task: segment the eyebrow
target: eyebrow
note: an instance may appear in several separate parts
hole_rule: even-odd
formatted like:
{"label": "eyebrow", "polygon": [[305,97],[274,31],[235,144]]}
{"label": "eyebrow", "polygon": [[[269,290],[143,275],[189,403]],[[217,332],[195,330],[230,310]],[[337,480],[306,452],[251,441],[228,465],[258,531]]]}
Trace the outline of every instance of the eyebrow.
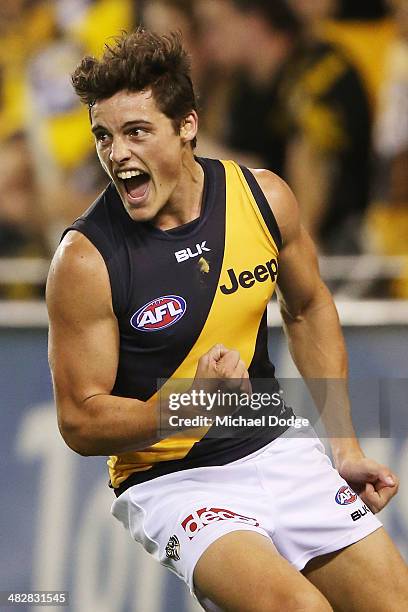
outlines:
{"label": "eyebrow", "polygon": [[100,125],[96,125],[92,127],[91,130],[92,133],[95,134],[100,131],[104,130],[106,129],[102,126]]}
{"label": "eyebrow", "polygon": [[[135,119],[137,120],[133,120],[125,122],[121,127],[122,129],[126,129],[126,128],[138,126],[151,127],[152,123],[148,121]],[[102,130],[104,130],[109,131],[104,126],[96,124],[96,125],[91,128],[91,132],[94,134]]]}

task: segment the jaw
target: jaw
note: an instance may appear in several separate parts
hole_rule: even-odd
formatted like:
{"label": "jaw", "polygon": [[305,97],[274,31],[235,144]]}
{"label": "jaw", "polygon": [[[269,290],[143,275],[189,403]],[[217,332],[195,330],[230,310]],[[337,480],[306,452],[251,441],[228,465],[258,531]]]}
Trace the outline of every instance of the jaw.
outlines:
{"label": "jaw", "polygon": [[145,222],[152,222],[155,226],[163,212],[166,216],[174,208],[173,195],[178,182],[172,183],[161,180],[155,180],[151,175],[146,173],[147,179],[136,184],[136,180],[133,184],[115,177],[114,183],[127,213],[134,221]]}
{"label": "jaw", "polygon": [[127,213],[133,221],[146,222],[151,222],[159,228],[162,224],[162,218],[166,219],[165,225],[171,227],[182,224],[186,222],[185,216],[191,212],[190,201],[198,200],[198,214],[204,177],[202,168],[194,159],[191,153],[191,159],[181,160],[176,168],[171,168],[171,172],[166,168],[160,172],[145,173],[149,180],[138,179],[131,185],[117,176],[110,174]]}

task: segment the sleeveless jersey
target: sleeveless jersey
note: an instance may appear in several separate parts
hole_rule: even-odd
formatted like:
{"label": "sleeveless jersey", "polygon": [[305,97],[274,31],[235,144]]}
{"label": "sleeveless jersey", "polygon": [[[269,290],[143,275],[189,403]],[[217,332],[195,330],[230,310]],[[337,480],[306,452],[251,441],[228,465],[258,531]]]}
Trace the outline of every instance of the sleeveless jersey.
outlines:
{"label": "sleeveless jersey", "polygon": [[[233,162],[196,158],[204,170],[204,192],[200,218],[179,228],[163,232],[148,223],[135,222],[128,216],[113,184],[108,187],[84,215],[64,232],[73,229],[83,233],[101,253],[109,273],[113,306],[120,332],[119,364],[112,395],[147,401],[174,380],[183,379],[189,387],[195,374],[199,358],[218,342],[238,350],[254,382],[267,381],[269,392],[277,390],[278,386],[268,354],[266,310],[276,284],[281,237],[276,221],[263,193],[251,172]],[[283,433],[287,426],[277,425],[270,427],[250,427],[220,438],[213,437],[209,427],[190,429],[167,437],[145,449],[110,457],[108,461],[111,485],[117,495],[130,486],[175,471],[203,466],[225,464],[252,453]],[[268,414],[289,416],[290,410],[282,403],[275,407],[268,407]]]}

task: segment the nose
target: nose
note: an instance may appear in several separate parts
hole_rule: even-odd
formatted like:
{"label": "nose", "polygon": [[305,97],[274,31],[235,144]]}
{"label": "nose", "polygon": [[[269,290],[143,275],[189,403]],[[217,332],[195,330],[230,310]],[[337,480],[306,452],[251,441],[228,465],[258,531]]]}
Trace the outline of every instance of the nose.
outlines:
{"label": "nose", "polygon": [[129,160],[131,156],[131,152],[127,143],[125,139],[120,137],[116,137],[118,138],[113,138],[110,152],[109,157],[112,162],[119,164]]}

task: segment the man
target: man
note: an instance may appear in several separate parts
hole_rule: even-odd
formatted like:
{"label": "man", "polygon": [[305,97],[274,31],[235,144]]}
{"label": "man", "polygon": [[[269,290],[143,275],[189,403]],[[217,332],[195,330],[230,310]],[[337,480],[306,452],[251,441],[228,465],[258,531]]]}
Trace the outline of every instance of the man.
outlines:
{"label": "man", "polygon": [[[384,466],[365,458],[353,433],[346,399],[326,421],[333,434],[332,447],[339,474],[331,466],[320,443],[307,427],[296,438],[285,422],[293,413],[281,401],[269,407],[269,415],[280,417],[274,426],[245,428],[236,435],[213,437],[214,427],[189,428],[186,422],[175,435],[168,434],[171,408],[168,382],[191,378],[188,405],[177,412],[185,418],[201,413],[193,404],[193,392],[233,388],[252,398],[249,380],[270,379],[275,390],[274,369],[267,356],[266,308],[277,281],[277,258],[279,253],[279,295],[285,326],[296,363],[305,378],[346,378],[345,350],[333,302],[318,273],[313,246],[300,225],[295,200],[283,181],[268,171],[250,171],[230,162],[194,158],[198,122],[188,60],[177,35],[160,36],[139,30],[107,48],[101,60],[85,57],[73,74],[74,88],[88,106],[99,159],[112,182],[90,209],[67,230],[51,266],[47,290],[50,319],[50,353],[60,430],[67,444],[81,455],[109,455],[110,478],[117,497],[111,511],[147,550],[188,583],[206,609],[251,610],[349,610],[402,610],[408,602],[405,564],[372,512],[380,510],[397,491],[397,478]],[[362,491],[360,500],[347,483]],[[155,390],[164,390],[161,402]]]}

